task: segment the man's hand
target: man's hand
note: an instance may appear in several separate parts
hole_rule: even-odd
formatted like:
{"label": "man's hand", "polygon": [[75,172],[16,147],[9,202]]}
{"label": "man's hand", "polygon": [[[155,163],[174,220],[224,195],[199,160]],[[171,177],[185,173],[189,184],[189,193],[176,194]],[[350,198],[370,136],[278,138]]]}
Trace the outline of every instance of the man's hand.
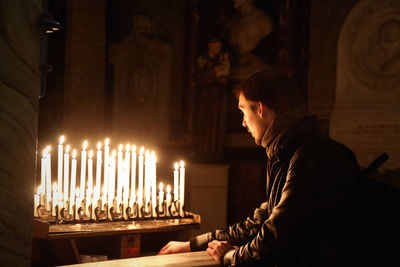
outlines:
{"label": "man's hand", "polygon": [[185,242],[173,241],[171,241],[166,245],[159,251],[158,255],[170,254],[179,253],[190,252],[190,243],[189,241]]}
{"label": "man's hand", "polygon": [[223,264],[224,260],[223,261],[224,255],[230,250],[235,249],[237,248],[233,246],[227,241],[221,241],[215,240],[213,241],[208,243],[207,253],[218,263],[221,264]]}

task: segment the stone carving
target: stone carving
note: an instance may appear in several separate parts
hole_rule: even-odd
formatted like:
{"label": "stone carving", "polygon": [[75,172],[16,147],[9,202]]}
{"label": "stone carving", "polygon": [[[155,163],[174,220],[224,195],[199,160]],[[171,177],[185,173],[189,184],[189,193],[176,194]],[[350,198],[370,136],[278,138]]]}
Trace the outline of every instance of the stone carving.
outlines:
{"label": "stone carving", "polygon": [[234,0],[234,7],[236,11],[226,25],[227,30],[229,33],[229,42],[237,57],[236,60],[236,64],[232,64],[231,75],[231,79],[237,80],[241,80],[260,70],[272,68],[271,66],[264,63],[260,57],[252,53],[263,38],[273,31],[275,26],[271,17],[262,10],[258,8],[254,5],[253,0]]}
{"label": "stone carving", "polygon": [[345,22],[339,39],[338,52],[336,100],[330,123],[330,133],[332,137],[346,144],[355,151],[361,165],[365,166],[381,153],[385,152],[389,154],[390,160],[385,164],[385,168],[400,168],[400,134],[399,130],[400,120],[400,1],[386,0],[364,0],[354,7]]}
{"label": "stone carving", "polygon": [[114,67],[113,122],[113,135],[119,138],[135,138],[135,140],[148,141],[165,141],[168,137],[168,110],[170,75],[171,48],[169,44],[162,41],[153,34],[152,23],[149,17],[142,15],[134,15],[132,19],[132,29],[130,35],[119,44],[113,44],[110,48],[110,60]]}

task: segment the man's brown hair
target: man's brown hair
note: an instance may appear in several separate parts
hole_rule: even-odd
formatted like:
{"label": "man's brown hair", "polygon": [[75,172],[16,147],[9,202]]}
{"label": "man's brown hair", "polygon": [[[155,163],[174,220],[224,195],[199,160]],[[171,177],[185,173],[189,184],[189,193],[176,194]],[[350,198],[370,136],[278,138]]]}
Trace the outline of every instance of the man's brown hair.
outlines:
{"label": "man's brown hair", "polygon": [[270,70],[266,71],[263,71],[256,73],[236,86],[235,91],[237,99],[241,92],[245,98],[250,101],[256,102],[260,101],[277,114],[282,114],[292,110],[305,108],[304,97],[294,81],[278,70]]}

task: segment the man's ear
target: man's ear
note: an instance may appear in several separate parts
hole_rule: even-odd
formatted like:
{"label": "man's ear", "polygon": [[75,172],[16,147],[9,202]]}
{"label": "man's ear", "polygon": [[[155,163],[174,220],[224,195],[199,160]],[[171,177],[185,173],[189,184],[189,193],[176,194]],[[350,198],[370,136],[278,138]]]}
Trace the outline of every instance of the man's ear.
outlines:
{"label": "man's ear", "polygon": [[258,113],[257,113],[260,117],[261,118],[263,117],[266,111],[266,107],[267,108],[263,103],[259,101],[258,103],[257,101],[257,109]]}

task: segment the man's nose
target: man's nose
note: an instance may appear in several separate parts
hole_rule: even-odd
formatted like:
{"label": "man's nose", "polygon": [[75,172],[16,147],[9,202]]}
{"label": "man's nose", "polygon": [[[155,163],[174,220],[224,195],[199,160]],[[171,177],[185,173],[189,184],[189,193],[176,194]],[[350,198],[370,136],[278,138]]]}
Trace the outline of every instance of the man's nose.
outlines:
{"label": "man's nose", "polygon": [[243,119],[242,124],[242,126],[246,128],[247,127],[247,123],[246,123],[245,119]]}

